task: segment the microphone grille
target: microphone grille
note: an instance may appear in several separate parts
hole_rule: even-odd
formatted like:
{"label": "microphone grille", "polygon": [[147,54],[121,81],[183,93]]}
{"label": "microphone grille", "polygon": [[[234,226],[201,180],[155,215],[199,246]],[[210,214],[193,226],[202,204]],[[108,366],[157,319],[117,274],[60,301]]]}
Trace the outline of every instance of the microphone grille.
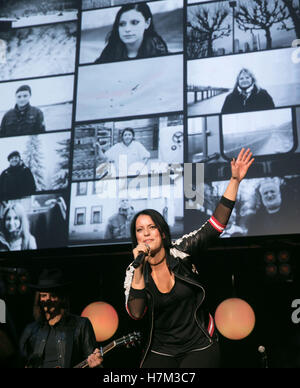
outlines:
{"label": "microphone grille", "polygon": [[264,353],[265,351],[265,347],[261,345],[258,347],[258,350],[260,353]]}

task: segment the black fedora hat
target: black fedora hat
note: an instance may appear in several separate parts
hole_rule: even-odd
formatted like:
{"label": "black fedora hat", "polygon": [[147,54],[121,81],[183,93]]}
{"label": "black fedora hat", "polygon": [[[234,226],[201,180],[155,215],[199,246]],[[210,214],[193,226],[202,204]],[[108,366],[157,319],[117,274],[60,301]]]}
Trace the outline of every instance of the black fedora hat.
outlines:
{"label": "black fedora hat", "polygon": [[45,269],[42,271],[36,284],[29,284],[28,286],[37,290],[50,290],[56,288],[64,287],[70,284],[72,282],[70,281],[65,279],[62,270],[58,268],[53,268],[49,269]]}

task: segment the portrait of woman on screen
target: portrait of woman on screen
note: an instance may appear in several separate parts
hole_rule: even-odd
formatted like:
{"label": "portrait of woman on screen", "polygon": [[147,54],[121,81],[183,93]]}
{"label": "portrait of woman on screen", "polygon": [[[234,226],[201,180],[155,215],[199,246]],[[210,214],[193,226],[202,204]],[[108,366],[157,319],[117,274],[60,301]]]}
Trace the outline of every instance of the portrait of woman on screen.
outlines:
{"label": "portrait of woman on screen", "polygon": [[137,4],[127,4],[122,6],[118,12],[115,18],[112,29],[109,33],[106,39],[107,43],[101,54],[95,61],[96,64],[106,62],[125,59],[149,57],[163,55],[168,53],[167,45],[161,36],[156,32],[153,21],[153,16],[149,6],[145,3],[141,3]]}
{"label": "portrait of woman on screen", "polygon": [[18,203],[13,203],[8,205],[4,210],[1,221],[0,244],[0,251],[15,251],[37,249],[37,246],[35,238],[30,232],[30,227],[28,219],[24,209],[22,205]]}

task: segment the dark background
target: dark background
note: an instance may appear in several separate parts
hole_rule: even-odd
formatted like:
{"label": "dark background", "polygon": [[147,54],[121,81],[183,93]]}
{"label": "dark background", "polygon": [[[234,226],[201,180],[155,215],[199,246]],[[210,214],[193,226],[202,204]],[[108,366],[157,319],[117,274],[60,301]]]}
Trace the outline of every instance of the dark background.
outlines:
{"label": "dark background", "polygon": [[[221,302],[228,298],[235,297],[245,300],[254,309],[256,320],[255,327],[247,338],[240,340],[230,340],[220,335],[223,368],[260,368],[264,365],[258,350],[259,345],[265,346],[268,358],[268,367],[273,368],[300,368],[300,325],[292,322],[292,301],[300,298],[300,291],[299,243],[293,238],[278,238],[274,239],[254,240],[248,239],[249,246],[221,246],[208,250],[202,257],[199,272],[202,283],[205,287],[211,313],[214,315],[216,309]],[[126,312],[123,286],[126,268],[131,260],[130,247],[126,245],[119,245],[119,252],[111,252],[107,246],[106,252],[101,253],[99,249],[84,253],[77,248],[78,255],[71,259],[67,254],[58,256],[54,259],[41,261],[27,257],[27,264],[17,268],[25,268],[31,281],[35,282],[42,268],[59,265],[73,282],[70,288],[71,302],[71,312],[80,315],[85,306],[95,301],[103,301],[112,305],[117,312],[119,319],[118,329],[112,337],[99,345],[105,345],[114,340],[135,331],[142,331],[145,325],[143,321],[132,320]],[[15,295],[7,295],[3,298],[6,302],[9,320],[6,325],[1,325],[10,335],[14,331],[17,342],[25,326],[33,320],[32,312],[34,293],[30,289],[23,295],[17,291]],[[141,346],[128,347],[120,346],[107,353],[104,358],[106,368],[138,368],[141,355]],[[293,271],[288,277],[282,276],[268,277],[265,272],[265,254],[270,251],[275,257],[275,265],[279,265],[278,254],[284,250],[290,254],[289,262]],[[18,359],[14,356],[8,360],[0,360],[1,367],[12,367],[18,364]],[[2,283],[8,286],[6,268],[2,265],[0,272]],[[234,288],[232,281],[234,275]]]}

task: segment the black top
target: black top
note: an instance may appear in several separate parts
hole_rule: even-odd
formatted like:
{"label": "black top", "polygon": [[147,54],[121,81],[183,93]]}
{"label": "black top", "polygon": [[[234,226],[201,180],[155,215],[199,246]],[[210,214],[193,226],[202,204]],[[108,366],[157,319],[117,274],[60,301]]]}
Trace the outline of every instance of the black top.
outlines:
{"label": "black top", "polygon": [[45,347],[44,353],[44,357],[43,361],[42,368],[54,368],[58,366],[58,357],[57,346],[56,341],[57,343],[56,336],[56,329],[55,324],[54,326],[50,326],[48,327],[48,331],[49,331]]}
{"label": "black top", "polygon": [[234,89],[226,98],[221,111],[222,114],[237,113],[253,111],[272,109],[275,107],[273,99],[265,89],[258,89],[255,85],[253,89],[250,94],[251,95],[246,95],[238,91],[238,89]]}
{"label": "black top", "polygon": [[1,123],[0,135],[1,137],[8,136],[14,136],[19,135],[40,133],[45,132],[45,125],[43,112],[39,108],[31,106],[29,103],[24,110],[20,110],[17,105],[12,109],[7,112],[4,116]]}
{"label": "black top", "polygon": [[205,343],[205,338],[203,333],[199,328],[194,318],[196,302],[196,287],[188,284],[180,280],[175,278],[175,284],[169,293],[161,293],[150,275],[149,289],[153,295],[154,301],[154,331],[151,349],[157,352],[166,354],[176,356],[194,349],[198,349],[203,347]]}
{"label": "black top", "polygon": [[36,191],[36,186],[34,177],[30,169],[21,161],[20,165],[16,166],[11,166],[6,169],[1,173],[0,178],[0,199],[8,199],[21,198],[25,196],[34,194]]}
{"label": "black top", "polygon": [[84,360],[93,352],[97,345],[94,331],[89,319],[71,314],[65,313],[60,321],[51,329],[47,322],[43,320],[36,321],[27,325],[21,337],[20,344],[20,353],[26,366],[36,368],[55,367],[68,368],[73,367]]}

